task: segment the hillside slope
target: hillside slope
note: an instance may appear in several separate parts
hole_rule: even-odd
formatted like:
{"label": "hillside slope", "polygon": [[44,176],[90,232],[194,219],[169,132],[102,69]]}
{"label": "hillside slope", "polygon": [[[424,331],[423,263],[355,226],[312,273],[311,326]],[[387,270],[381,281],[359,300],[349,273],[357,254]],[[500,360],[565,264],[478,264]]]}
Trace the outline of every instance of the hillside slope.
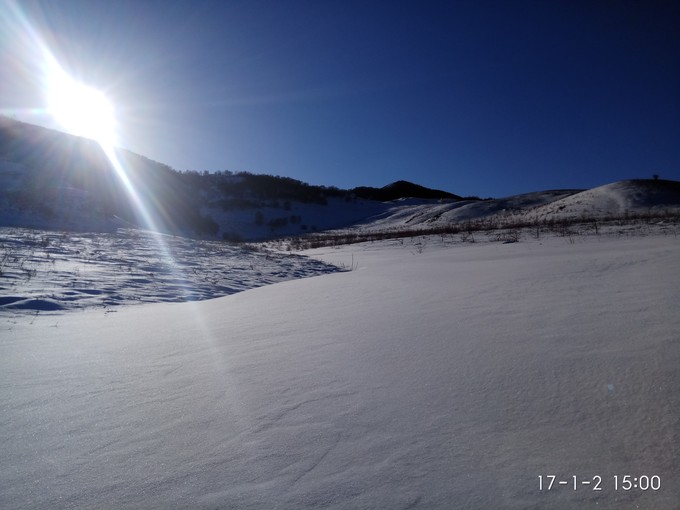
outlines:
{"label": "hillside slope", "polygon": [[669,213],[680,214],[680,183],[666,180],[627,180],[588,190],[560,190],[540,191],[496,199],[463,198],[449,192],[431,189],[405,181],[397,181],[382,188],[359,187],[349,190],[310,185],[287,177],[239,172],[178,172],[165,165],[124,150],[116,150],[116,164],[112,164],[95,142],[0,116],[0,226],[30,227],[102,232],[124,227],[137,227],[194,237],[240,241],[264,240],[286,236],[297,236],[334,229],[393,230],[414,230],[443,227],[453,224],[485,221],[489,224],[543,222]]}
{"label": "hillside slope", "polygon": [[531,212],[531,216],[540,219],[550,218],[559,219],[590,217],[600,218],[605,217],[623,217],[630,215],[659,212],[666,210],[680,210],[680,182],[665,180],[647,180],[637,179],[622,181],[579,192],[536,208]]}
{"label": "hillside slope", "polygon": [[[109,231],[124,226],[151,228],[162,232],[202,237],[241,240],[265,239],[282,235],[299,235],[307,232],[347,226],[386,210],[379,201],[365,197],[360,190],[342,190],[331,187],[310,185],[287,177],[226,171],[213,173],[190,171],[178,172],[165,165],[119,148],[115,152],[115,165],[107,158],[101,148],[93,141],[0,116],[0,226],[32,227],[89,231]],[[453,194],[401,181],[379,188],[360,188],[369,194],[376,193],[386,199],[412,195],[433,198],[456,198]]]}
{"label": "hillside slope", "polygon": [[510,225],[544,223],[559,221],[577,221],[597,219],[630,218],[641,216],[680,216],[680,182],[664,180],[648,180],[638,179],[613,183],[589,190],[558,190],[542,191],[495,199],[469,201],[465,200],[446,200],[402,199],[384,203],[385,209],[378,214],[367,218],[352,228],[368,232],[421,230],[442,228],[453,225],[465,225],[469,222],[479,225]]}

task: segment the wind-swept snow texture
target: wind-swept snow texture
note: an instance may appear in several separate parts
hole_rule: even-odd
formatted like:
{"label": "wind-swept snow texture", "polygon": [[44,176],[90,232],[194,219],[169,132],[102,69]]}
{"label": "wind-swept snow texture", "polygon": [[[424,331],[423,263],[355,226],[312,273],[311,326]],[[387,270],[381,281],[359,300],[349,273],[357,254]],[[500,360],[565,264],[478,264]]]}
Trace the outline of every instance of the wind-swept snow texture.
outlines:
{"label": "wind-swept snow texture", "polygon": [[[355,270],[276,284],[203,302],[144,304],[106,314],[99,310],[36,317],[22,316],[0,321],[0,508],[113,508],[294,509],[307,508],[454,508],[458,509],[677,508],[680,497],[680,272],[679,241],[674,236],[588,240],[571,244],[559,238],[508,244],[485,243],[448,247],[430,243],[420,253],[394,242],[314,251],[321,259],[356,266]],[[601,478],[600,492],[587,485],[558,485],[539,491],[539,475],[569,482]],[[623,477],[659,476],[660,489],[621,488]]]}
{"label": "wind-swept snow texture", "polygon": [[97,306],[108,310],[111,306],[155,302],[177,302],[207,299],[226,295],[276,282],[338,271],[339,268],[302,256],[212,241],[202,241],[130,229],[119,229],[115,234],[75,233],[8,228],[0,228],[0,314],[82,309]]}

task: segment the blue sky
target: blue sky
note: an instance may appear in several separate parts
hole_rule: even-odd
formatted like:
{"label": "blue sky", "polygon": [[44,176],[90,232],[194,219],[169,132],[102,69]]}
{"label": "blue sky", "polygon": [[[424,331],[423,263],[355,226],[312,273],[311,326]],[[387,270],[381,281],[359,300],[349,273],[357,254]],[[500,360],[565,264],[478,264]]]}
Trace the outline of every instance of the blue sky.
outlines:
{"label": "blue sky", "polygon": [[0,110],[21,120],[56,128],[52,120],[40,110],[45,106],[35,40],[40,40],[70,74],[107,94],[115,104],[119,119],[121,146],[181,170],[228,170],[285,175],[311,183],[347,188],[362,185],[382,186],[399,178],[465,195],[500,196],[543,189],[592,187],[621,179],[653,175],[680,180],[680,3],[667,1],[459,1],[455,2],[299,1],[238,1],[64,0],[44,2],[0,0],[0,66]]}

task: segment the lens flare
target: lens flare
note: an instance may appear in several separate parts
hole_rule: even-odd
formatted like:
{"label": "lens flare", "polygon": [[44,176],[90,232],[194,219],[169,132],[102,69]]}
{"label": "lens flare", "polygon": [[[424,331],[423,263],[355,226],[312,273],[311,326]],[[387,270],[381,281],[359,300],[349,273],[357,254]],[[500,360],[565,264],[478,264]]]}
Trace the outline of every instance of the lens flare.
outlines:
{"label": "lens flare", "polygon": [[47,98],[49,110],[56,121],[72,134],[93,139],[98,142],[104,147],[113,147],[116,143],[116,130],[115,111],[112,103],[103,93],[93,88],[78,82],[69,76],[60,67],[51,71],[47,78]]}
{"label": "lens flare", "polygon": [[[25,14],[20,4],[13,0],[7,0],[0,13],[0,26],[21,43],[23,57],[28,63],[26,69],[36,70],[34,78],[41,85],[47,104],[46,112],[66,130],[74,134],[93,139],[99,144],[147,228],[152,231],[159,230],[152,214],[130,179],[128,170],[117,155],[115,148],[117,141],[117,126],[113,104],[102,92],[82,83],[66,72],[59,61]],[[159,245],[162,252],[167,251],[159,236]]]}

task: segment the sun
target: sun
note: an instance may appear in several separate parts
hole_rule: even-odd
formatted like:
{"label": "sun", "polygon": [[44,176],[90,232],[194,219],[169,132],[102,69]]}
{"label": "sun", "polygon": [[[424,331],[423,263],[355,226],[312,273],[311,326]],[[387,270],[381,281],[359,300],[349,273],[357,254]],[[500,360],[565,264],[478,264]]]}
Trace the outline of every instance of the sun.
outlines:
{"label": "sun", "polygon": [[55,120],[70,133],[95,140],[105,147],[113,147],[116,142],[116,124],[115,111],[112,103],[102,92],[75,80],[60,69],[52,73],[48,79],[47,96],[49,111]]}

